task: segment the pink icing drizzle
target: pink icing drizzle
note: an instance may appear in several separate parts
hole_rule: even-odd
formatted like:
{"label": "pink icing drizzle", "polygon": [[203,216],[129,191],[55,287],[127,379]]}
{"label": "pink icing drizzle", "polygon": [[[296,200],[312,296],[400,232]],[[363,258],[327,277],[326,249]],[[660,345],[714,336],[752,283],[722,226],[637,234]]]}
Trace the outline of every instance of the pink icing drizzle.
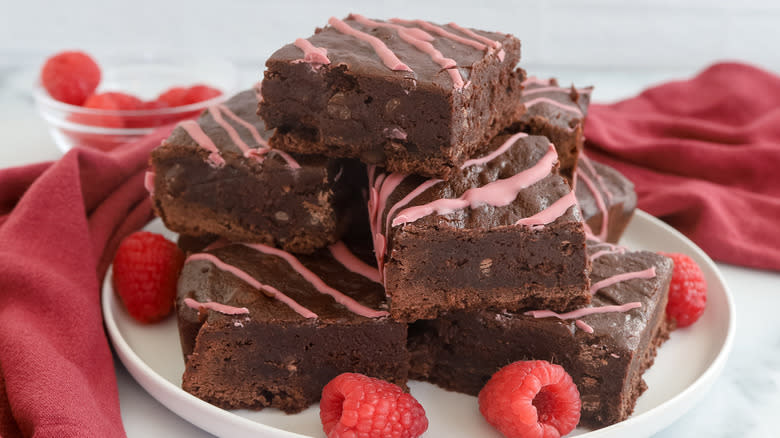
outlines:
{"label": "pink icing drizzle", "polygon": [[200,302],[188,297],[183,300],[184,304],[193,309],[198,310],[201,308],[205,308],[211,310],[228,315],[233,315],[248,314],[249,310],[243,306],[241,308],[210,301],[204,302]]}
{"label": "pink icing drizzle", "polygon": [[[524,91],[525,95],[547,91],[570,93],[571,89],[569,88],[553,86],[552,83],[552,79],[542,79],[535,77],[529,77],[521,84],[526,87],[530,85],[538,85],[539,87]],[[593,90],[591,86],[586,88],[576,88],[576,91],[581,94],[590,94]]]}
{"label": "pink icing drizzle", "polygon": [[596,179],[599,184],[603,190],[607,197],[608,202],[612,203],[613,196],[602,176],[596,171],[591,161],[585,154],[581,154],[580,161]]}
{"label": "pink icing drizzle", "polygon": [[594,329],[589,325],[583,321],[579,319],[578,318],[575,322],[575,323],[579,328],[588,333],[593,333]]}
{"label": "pink icing drizzle", "polygon": [[304,56],[303,61],[307,63],[321,65],[326,65],[331,63],[327,56],[327,49],[319,47],[316,47],[307,40],[302,38],[295,39],[294,45],[304,52]]}
{"label": "pink icing drizzle", "polygon": [[343,21],[335,17],[331,17],[328,22],[336,30],[344,34],[349,35],[366,42],[370,44],[383,63],[390,69],[394,71],[404,71],[413,72],[410,68],[399,60],[392,50],[391,50],[378,38],[366,33],[353,28]]}
{"label": "pink icing drizzle", "polygon": [[500,42],[492,40],[488,38],[478,34],[474,32],[470,29],[464,28],[460,26],[453,22],[447,24],[453,28],[463,33],[472,38],[482,42],[494,49],[498,51],[497,56],[502,63],[505,57],[505,53]]}
{"label": "pink icing drizzle", "polygon": [[564,110],[570,111],[582,115],[582,110],[577,106],[564,104],[556,101],[552,99],[544,97],[537,97],[539,98],[532,99],[524,103],[527,108],[535,105],[541,103],[546,103]]}
{"label": "pink icing drizzle", "polygon": [[577,201],[574,193],[571,191],[543,210],[529,217],[520,219],[516,223],[516,225],[535,226],[545,225],[551,223],[561,216],[571,207],[575,205]]}
{"label": "pink icing drizzle", "polygon": [[374,282],[381,283],[379,271],[375,268],[365,263],[351,252],[343,242],[340,241],[329,246],[328,248],[332,256],[347,269],[350,271],[360,275]]}
{"label": "pink icing drizzle", "polygon": [[599,190],[597,188],[593,182],[579,167],[576,171],[578,178],[582,180],[593,196],[598,209],[602,213],[601,228],[598,236],[594,236],[600,241],[606,241],[608,230],[609,212]]}
{"label": "pink icing drizzle", "polygon": [[225,263],[214,255],[203,253],[197,253],[189,256],[186,261],[199,260],[203,260],[208,261],[215,265],[218,269],[229,272],[256,289],[265,291],[269,293],[276,299],[287,305],[298,314],[306,318],[317,318],[317,315],[299,304],[295,301],[277,289],[269,285],[263,284],[244,271],[232,265]]}
{"label": "pink icing drizzle", "polygon": [[575,319],[594,314],[621,312],[625,312],[635,308],[641,307],[641,302],[631,302],[623,305],[612,305],[596,307],[587,307],[561,314],[548,310],[534,310],[525,312],[524,314],[537,318],[556,317],[562,320]]}
{"label": "pink icing drizzle", "polygon": [[618,274],[600,281],[592,285],[591,286],[590,291],[591,295],[595,294],[596,292],[605,287],[607,287],[620,282],[632,279],[646,279],[655,277],[656,275],[655,266],[644,270],[619,274]]}
{"label": "pink icing drizzle", "polygon": [[191,120],[181,122],[180,125],[199,146],[211,152],[208,157],[208,160],[211,165],[215,167],[222,167],[226,164],[224,160],[220,155],[216,146],[213,142],[196,122]]}
{"label": "pink icing drizzle", "polygon": [[532,185],[549,175],[554,164],[557,160],[557,152],[551,143],[547,152],[534,166],[508,178],[497,180],[480,187],[471,188],[455,199],[438,199],[423,205],[410,207],[401,211],[392,221],[392,226],[413,222],[421,218],[435,213],[440,214],[447,214],[466,207],[475,208],[482,205],[489,205],[495,207],[505,206],[509,204],[516,198],[519,191]]}
{"label": "pink icing drizzle", "polygon": [[460,36],[448,31],[441,27],[432,23],[422,20],[407,20],[395,18],[388,20],[394,23],[413,24],[429,31],[434,32],[444,37],[464,45],[470,46],[478,50],[484,50],[488,49],[488,46],[478,41]]}
{"label": "pink icing drizzle", "polygon": [[434,37],[419,29],[412,29],[392,23],[382,23],[369,19],[357,14],[353,14],[349,16],[362,25],[369,27],[388,27],[396,30],[401,39],[413,46],[418,50],[430,56],[432,60],[442,68],[447,70],[451,77],[453,84],[456,89],[460,89],[464,87],[464,82],[460,73],[457,69],[457,65],[456,61],[450,58],[445,58],[430,42]]}
{"label": "pink icing drizzle", "polygon": [[619,247],[615,249],[610,249],[600,250],[594,253],[589,257],[591,261],[592,261],[602,256],[610,254],[624,254],[625,252],[625,248]]}
{"label": "pink icing drizzle", "polygon": [[373,318],[387,316],[389,312],[373,310],[359,303],[350,297],[324,283],[319,277],[307,268],[294,256],[287,252],[261,244],[254,244],[244,243],[243,245],[263,253],[273,255],[281,258],[288,262],[289,265],[305,279],[311,283],[313,287],[320,292],[331,296],[337,302],[343,305],[352,312],[365,317]]}
{"label": "pink icing drizzle", "polygon": [[154,185],[155,173],[152,171],[146,171],[144,177],[144,186],[147,191],[150,195],[154,195]]}
{"label": "pink icing drizzle", "polygon": [[489,154],[479,158],[467,160],[461,167],[461,170],[474,165],[481,165],[491,161],[495,158],[501,155],[507,151],[519,138],[523,138],[529,135],[526,133],[520,132],[513,135],[509,138],[498,148],[494,151]]}
{"label": "pink icing drizzle", "polygon": [[[219,116],[219,121],[216,116],[214,118],[228,133],[234,141],[244,153],[244,157],[252,157],[261,161],[265,155],[271,152],[275,153],[282,157],[287,163],[290,168],[295,170],[301,168],[300,164],[291,156],[286,152],[279,150],[270,148],[266,140],[262,138],[259,132],[255,126],[240,117],[224,105],[216,105],[217,111],[212,111],[213,116],[220,111],[222,112],[235,122],[247,129],[252,137],[261,147],[255,148],[250,148],[240,138],[235,130]],[[236,139],[231,134],[231,130],[235,135]]]}

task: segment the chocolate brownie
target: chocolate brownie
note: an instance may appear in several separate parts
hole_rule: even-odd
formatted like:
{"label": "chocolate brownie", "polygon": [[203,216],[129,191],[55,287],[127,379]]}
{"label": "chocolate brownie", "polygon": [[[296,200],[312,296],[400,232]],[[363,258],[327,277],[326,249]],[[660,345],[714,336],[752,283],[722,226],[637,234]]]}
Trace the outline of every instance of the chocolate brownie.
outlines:
{"label": "chocolate brownie", "polygon": [[376,269],[359,259],[344,245],[339,243],[313,254],[297,257],[281,250],[259,244],[234,244],[189,255],[182,271],[178,285],[177,310],[181,341],[186,363],[182,388],[200,398],[225,409],[274,407],[289,413],[300,411],[318,400],[325,384],[341,372],[358,372],[405,386],[409,360],[406,348],[407,325],[388,319],[384,294]]}
{"label": "chocolate brownie", "polygon": [[568,88],[560,87],[555,79],[546,80],[533,77],[529,77],[523,82],[524,90],[520,100],[527,110],[520,121],[513,129],[521,130],[535,135],[545,135],[556,146],[561,164],[560,171],[561,175],[571,182],[577,163],[578,156],[582,150],[584,142],[583,129],[592,90],[592,87],[578,88],[572,86]]}
{"label": "chocolate brownie", "polygon": [[575,197],[567,183],[556,172],[558,163],[555,149],[546,138],[519,133],[497,136],[473,159],[466,162],[446,181],[396,173],[386,173],[369,166],[369,209],[378,265],[382,274],[392,317],[406,321],[433,317],[446,310],[497,306],[515,309],[526,307],[547,307],[562,311],[586,305],[590,298],[584,227]]}
{"label": "chocolate brownie", "polygon": [[152,152],[149,188],[152,193],[155,210],[169,229],[193,236],[215,234],[237,241],[257,242],[278,246],[293,252],[308,253],[337,241],[348,226],[351,210],[364,209],[354,201],[360,197],[355,187],[366,183],[362,164],[354,160],[332,159],[319,156],[295,155],[269,148],[264,140],[271,135],[262,128],[262,122],[256,114],[257,98],[253,91],[249,90],[238,94],[224,104],[211,107],[201,115],[197,122],[187,121],[180,124],[163,144]]}
{"label": "chocolate brownie", "polygon": [[575,192],[583,217],[586,222],[586,231],[597,240],[613,243],[617,243],[631,219],[638,203],[633,183],[612,167],[591,160],[581,154],[575,176]]}
{"label": "chocolate brownie", "polygon": [[366,163],[381,165],[393,171],[445,178],[476,152],[480,145],[520,118],[525,107],[518,104],[525,72],[515,67],[520,58],[520,41],[511,35],[462,28],[456,24],[438,25],[420,20],[372,20],[353,14],[343,20],[331,17],[329,24],[307,39],[299,39],[275,52],[266,63],[259,113],[268,127],[277,129],[270,141],[272,146],[289,152],[316,153],[334,157],[356,157]]}
{"label": "chocolate brownie", "polygon": [[412,357],[410,378],[430,381],[446,389],[476,395],[491,376],[502,367],[517,360],[547,360],[561,365],[570,374],[577,385],[582,399],[581,426],[602,427],[626,419],[633,411],[637,398],[647,387],[641,376],[652,365],[658,346],[667,339],[670,327],[665,318],[665,309],[673,265],[670,259],[651,252],[629,252],[609,245],[589,243],[589,254],[593,261],[591,279],[595,290],[591,305],[570,315],[563,314],[561,320],[548,312],[517,313],[491,310],[468,310],[452,312],[436,320],[420,321],[410,326],[409,346]]}

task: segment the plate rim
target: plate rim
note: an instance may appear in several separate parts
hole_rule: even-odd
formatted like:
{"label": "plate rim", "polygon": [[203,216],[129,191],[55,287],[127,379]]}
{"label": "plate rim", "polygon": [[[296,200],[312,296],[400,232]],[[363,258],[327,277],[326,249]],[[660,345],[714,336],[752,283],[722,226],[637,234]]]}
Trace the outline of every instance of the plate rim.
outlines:
{"label": "plate rim", "polygon": [[[272,433],[279,437],[290,438],[307,438],[308,436],[270,426],[241,416],[206,402],[188,393],[159,374],[139,357],[124,338],[112,313],[112,306],[119,306],[110,283],[112,268],[110,267],[104,280],[101,295],[101,306],[104,322],[112,344],[120,360],[136,382],[150,395],[174,413],[199,428],[216,435],[220,432],[211,422],[198,416],[203,411],[211,413],[219,420],[228,422],[244,431],[254,433]],[[686,413],[701,400],[722,372],[733,346],[736,332],[736,310],[732,293],[721,271],[712,259],[697,245],[673,227],[637,208],[631,221],[646,222],[674,235],[694,250],[699,258],[705,262],[722,286],[728,312],[727,331],[717,354],[704,371],[686,388],[669,399],[647,411],[615,424],[579,435],[584,438],[603,438],[611,436],[618,436],[629,429],[639,428],[653,434],[667,427]],[[673,412],[662,417],[664,421],[654,421],[663,412]],[[197,412],[189,412],[184,408],[196,408]],[[184,403],[170,403],[170,398]]]}

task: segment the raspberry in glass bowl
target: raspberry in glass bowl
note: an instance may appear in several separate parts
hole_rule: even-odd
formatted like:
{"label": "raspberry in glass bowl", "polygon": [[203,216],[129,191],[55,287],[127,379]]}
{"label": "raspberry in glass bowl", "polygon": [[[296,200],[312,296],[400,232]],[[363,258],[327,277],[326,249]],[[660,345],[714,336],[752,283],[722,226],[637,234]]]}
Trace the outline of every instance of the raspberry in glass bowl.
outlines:
{"label": "raspberry in glass bowl", "polygon": [[[109,150],[150,133],[160,126],[195,117],[208,107],[225,101],[237,87],[237,72],[235,66],[227,60],[209,57],[148,53],[101,56],[93,56],[100,68],[97,87],[94,67],[82,65],[88,63],[81,52],[64,52],[48,59],[32,91],[37,109],[49,126],[50,132],[58,148],[64,152],[74,147],[88,147]],[[76,85],[67,83],[69,74],[76,77]]]}

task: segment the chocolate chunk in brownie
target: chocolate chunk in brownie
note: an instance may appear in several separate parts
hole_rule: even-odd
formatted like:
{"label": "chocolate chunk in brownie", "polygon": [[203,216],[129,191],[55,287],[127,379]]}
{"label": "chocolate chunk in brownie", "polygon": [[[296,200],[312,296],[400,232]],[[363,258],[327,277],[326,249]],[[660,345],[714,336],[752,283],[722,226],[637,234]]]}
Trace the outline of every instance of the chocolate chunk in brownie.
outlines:
{"label": "chocolate chunk in brownie", "polygon": [[248,90],[238,94],[224,104],[211,107],[201,115],[197,122],[187,121],[180,124],[163,144],[152,152],[151,162],[153,170],[149,183],[155,210],[169,229],[192,236],[217,235],[236,241],[258,242],[278,246],[293,252],[308,253],[337,241],[349,225],[350,211],[362,209],[355,201],[360,198],[356,187],[366,183],[362,164],[354,160],[332,159],[320,156],[290,154],[269,148],[265,139],[270,136],[256,114],[257,98],[254,91]]}
{"label": "chocolate chunk in brownie", "polygon": [[581,88],[569,87],[560,87],[555,79],[546,80],[533,77],[529,77],[523,83],[524,89],[520,100],[527,110],[518,123],[512,129],[520,130],[536,135],[545,135],[555,145],[559,155],[561,175],[571,183],[577,164],[577,160],[584,143],[583,129],[592,90],[592,87]]}
{"label": "chocolate chunk in brownie", "polygon": [[587,304],[590,300],[584,226],[574,196],[567,182],[556,173],[558,162],[555,149],[545,137],[517,133],[513,135],[500,135],[482,149],[475,159],[467,161],[446,181],[396,173],[385,173],[380,169],[369,167],[370,198],[369,209],[378,263],[384,282],[392,316],[405,321],[434,317],[443,311],[494,306],[505,308],[542,307],[563,311]]}
{"label": "chocolate chunk in brownie", "polygon": [[632,217],[637,205],[637,199],[633,183],[612,167],[591,160],[581,154],[575,176],[575,192],[583,217],[586,222],[586,231],[598,240],[617,244]]}
{"label": "chocolate chunk in brownie", "polygon": [[334,157],[356,157],[366,163],[385,166],[391,171],[445,178],[465,161],[473,156],[480,145],[520,118],[525,107],[518,104],[525,72],[515,67],[520,58],[520,41],[511,35],[462,28],[456,24],[439,25],[420,20],[372,20],[355,14],[343,19],[331,18],[328,25],[307,39],[299,39],[275,52],[266,63],[259,113],[269,127],[277,130],[270,140],[272,146],[289,152],[316,153]]}
{"label": "chocolate chunk in brownie", "polygon": [[358,372],[405,386],[407,375],[406,325],[387,318],[385,297],[376,269],[358,258],[344,244],[338,243],[313,254],[296,257],[289,253],[260,244],[234,244],[189,255],[179,280],[176,306],[182,346],[186,361],[182,387],[199,398],[225,409],[274,407],[289,413],[300,411],[318,400],[325,384],[342,372]]}
{"label": "chocolate chunk in brownie", "polygon": [[651,252],[631,252],[614,246],[589,242],[588,253],[594,257],[591,278],[595,290],[591,305],[573,315],[549,316],[491,310],[468,310],[452,312],[436,320],[420,321],[409,326],[409,347],[412,358],[410,378],[429,381],[449,390],[477,395],[489,378],[501,367],[518,360],[545,360],[561,365],[571,375],[579,390],[582,402],[580,426],[601,427],[626,419],[633,411],[637,398],[647,387],[642,378],[644,371],[652,365],[658,346],[668,338],[669,326],[664,315],[673,265],[670,259]]}

